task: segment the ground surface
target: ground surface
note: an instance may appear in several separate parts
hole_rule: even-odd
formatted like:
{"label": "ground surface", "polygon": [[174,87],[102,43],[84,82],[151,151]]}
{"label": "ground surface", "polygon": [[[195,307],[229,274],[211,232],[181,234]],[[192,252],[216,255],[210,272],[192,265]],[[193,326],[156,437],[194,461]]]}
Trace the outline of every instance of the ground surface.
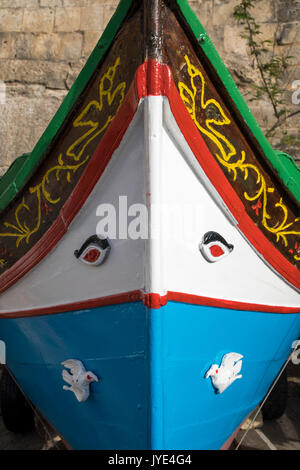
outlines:
{"label": "ground surface", "polygon": [[[300,365],[296,366],[289,365],[288,374],[289,394],[287,407],[285,413],[280,419],[273,421],[266,421],[256,428],[249,431],[246,438],[242,443],[240,449],[243,450],[300,450]],[[245,430],[241,430],[236,438],[238,443],[242,438]]]}
{"label": "ground surface", "polygon": [[[250,430],[240,446],[240,450],[300,450],[300,366],[289,366],[289,394],[288,403],[285,414],[281,418],[276,421],[267,421],[263,423],[260,414],[256,420],[255,427]],[[49,428],[45,428],[45,425],[38,416],[36,420],[37,425],[35,431],[25,434],[16,435],[6,430],[0,415],[0,450],[56,450],[65,449],[59,438],[54,435]],[[240,431],[234,444],[237,445],[243,437],[245,429]]]}

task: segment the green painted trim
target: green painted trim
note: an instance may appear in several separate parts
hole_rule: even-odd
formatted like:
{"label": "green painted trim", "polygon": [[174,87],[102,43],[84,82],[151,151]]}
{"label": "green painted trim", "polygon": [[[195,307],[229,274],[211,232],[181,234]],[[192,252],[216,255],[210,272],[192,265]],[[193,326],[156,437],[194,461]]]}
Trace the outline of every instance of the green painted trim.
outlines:
{"label": "green painted trim", "polygon": [[183,15],[188,23],[200,46],[212,64],[223,83],[240,112],[246,123],[256,138],[266,157],[280,178],[283,184],[296,199],[300,202],[300,170],[290,156],[290,159],[287,165],[287,159],[282,157],[282,153],[276,151],[272,148],[255,119],[226,67],[215,48],[212,42],[196,15],[191,8],[186,0],[177,0],[177,3]]}
{"label": "green painted trim", "polygon": [[[34,170],[41,160],[45,152],[55,137],[71,110],[83,91],[102,58],[110,46],[119,28],[123,22],[132,4],[132,0],[121,0],[116,11],[87,62],[51,122],[31,153],[30,158],[27,159],[21,169],[16,175],[14,181],[7,177],[2,183],[3,178],[1,178],[0,193],[0,212],[9,204],[28,181]],[[7,181],[7,185],[4,185],[5,181]]]}
{"label": "green painted trim", "polygon": [[22,170],[25,164],[30,157],[30,154],[23,154],[23,155],[14,160],[14,161],[3,176],[0,179],[0,195],[9,185],[13,185],[15,180],[17,176]]}

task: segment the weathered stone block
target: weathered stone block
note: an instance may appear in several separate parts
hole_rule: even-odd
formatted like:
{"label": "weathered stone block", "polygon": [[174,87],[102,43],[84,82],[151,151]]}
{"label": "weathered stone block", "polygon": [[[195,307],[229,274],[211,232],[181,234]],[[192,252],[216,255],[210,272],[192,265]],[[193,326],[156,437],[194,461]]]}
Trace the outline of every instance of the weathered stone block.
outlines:
{"label": "weathered stone block", "polygon": [[35,38],[36,37],[32,34],[27,33],[19,33],[15,35],[15,55],[16,59],[31,59],[32,57],[33,45]]}
{"label": "weathered stone block", "polygon": [[[260,107],[260,116],[258,115],[256,116],[260,125],[261,126],[265,129],[269,129],[274,125],[276,121],[276,117],[275,117],[273,108],[270,102],[266,100],[259,100],[261,101],[254,103],[257,104],[255,105]],[[253,102],[249,102],[249,107],[251,107]]]}
{"label": "weathered stone block", "polygon": [[215,25],[227,25],[234,24],[237,22],[236,21],[233,15],[235,6],[237,6],[240,2],[240,0],[237,0],[223,1],[218,0],[214,2],[213,15],[212,23]]}
{"label": "weathered stone block", "polygon": [[287,54],[292,57],[291,58],[289,62],[291,65],[295,65],[299,66],[300,64],[300,45],[293,45],[287,49]]}
{"label": "weathered stone block", "polygon": [[276,12],[275,3],[271,0],[257,0],[253,9],[251,13],[253,17],[254,17],[257,23],[274,22],[276,21]]}
{"label": "weathered stone block", "polygon": [[18,31],[22,28],[23,14],[23,10],[19,9],[20,10],[16,10],[12,8],[8,8],[10,9],[0,9],[0,31],[3,32],[9,32]]}
{"label": "weathered stone block", "polygon": [[67,89],[70,89],[77,78],[82,69],[86,62],[85,59],[81,59],[81,60],[74,62],[70,62],[70,67],[68,76],[65,83],[66,83]]}
{"label": "weathered stone block", "polygon": [[48,33],[52,32],[53,28],[54,18],[54,10],[49,8],[40,8],[38,9],[25,9],[24,11],[23,26],[23,30],[29,32],[44,32]]}
{"label": "weathered stone block", "polygon": [[69,71],[69,64],[62,62],[39,61],[29,60],[5,60],[0,67],[0,80],[7,82],[15,82],[24,83],[26,87],[29,84],[35,84],[42,85],[49,88],[60,89],[65,89],[65,81],[67,78]]}
{"label": "weathered stone block", "polygon": [[273,23],[264,23],[260,25],[260,29],[261,33],[259,36],[259,41],[263,41],[268,40],[266,41],[271,41],[272,44],[268,45],[267,43],[266,46],[267,50],[268,48],[272,49],[272,46],[275,40],[276,32],[277,28],[277,24]]}
{"label": "weathered stone block", "polygon": [[79,7],[64,7],[62,8],[57,8],[55,12],[55,23],[54,27],[56,32],[71,32],[78,31],[80,28],[81,11]]}
{"label": "weathered stone block", "polygon": [[84,34],[83,49],[83,54],[82,52],[83,57],[87,58],[91,53],[100,39],[102,32],[90,32],[86,31]]}
{"label": "weathered stone block", "polygon": [[17,52],[17,58],[24,59],[50,60],[60,60],[61,42],[61,37],[55,33],[49,34],[39,33],[41,34],[35,34],[22,35],[25,39],[24,44],[21,43],[18,51]]}
{"label": "weathered stone block", "polygon": [[224,47],[224,25],[219,26],[215,25],[208,25],[206,28],[207,33],[213,43],[217,48],[218,52],[222,58],[223,58],[225,54]]}
{"label": "weathered stone block", "polygon": [[247,42],[245,39],[241,38],[242,31],[242,27],[238,26],[234,26],[226,25],[224,31],[224,48],[226,53],[230,53],[239,56],[247,56],[248,53]]}
{"label": "weathered stone block", "polygon": [[61,36],[61,47],[59,56],[61,60],[73,60],[80,59],[82,55],[83,33],[66,33]]}
{"label": "weathered stone block", "polygon": [[225,56],[225,63],[238,86],[243,89],[239,90],[247,97],[248,102],[252,96],[251,92],[253,83],[260,84],[260,78],[258,69],[253,66],[253,61],[250,61],[248,56],[246,56],[237,62],[230,53]]}
{"label": "weathered stone block", "polygon": [[213,1],[211,0],[201,0],[196,2],[194,1],[189,1],[189,4],[197,16],[200,20],[203,26],[206,27],[212,24],[213,20]]}
{"label": "weathered stone block", "polygon": [[[1,0],[0,7],[1,5],[1,8],[27,8],[35,7],[38,8],[39,6],[39,0]],[[42,1],[44,0],[40,0]]]}
{"label": "weathered stone block", "polygon": [[[287,128],[289,128],[295,130],[293,131],[298,130],[299,133],[300,125],[300,113],[297,113],[298,110],[299,112],[299,106],[298,104],[298,109],[296,109],[296,106],[291,107],[290,112],[290,114],[293,114],[287,121],[286,124],[287,124]],[[295,112],[297,114],[294,114]]]}
{"label": "weathered stone block", "polygon": [[61,34],[53,33],[49,34],[43,33],[37,34],[21,34],[17,36],[16,55],[16,59],[31,59],[51,61],[64,61],[75,60],[81,58],[83,37],[82,33],[59,33]]}
{"label": "weathered stone block", "polygon": [[98,32],[103,30],[103,14],[104,16],[103,6],[99,6],[95,5],[96,6],[86,7],[82,7],[81,10],[81,30],[88,31],[98,31]]}
{"label": "weathered stone block", "polygon": [[277,41],[279,45],[290,45],[294,43],[300,43],[300,24],[298,23],[284,23],[286,24],[281,24],[277,33],[276,38],[277,36]]}
{"label": "weathered stone block", "polygon": [[10,165],[15,158],[23,153],[30,152],[41,136],[61,103],[61,99],[57,99],[53,97],[38,97],[34,99],[20,96],[8,98],[6,104],[1,106],[0,121],[0,139],[1,143],[0,154],[0,158],[1,166],[6,165]]}
{"label": "weathered stone block", "polygon": [[0,32],[0,59],[5,59],[12,58],[14,55],[15,46],[14,35],[11,33],[4,33]]}
{"label": "weathered stone block", "polygon": [[281,22],[291,22],[300,20],[300,4],[299,0],[279,0],[278,3],[278,21]]}

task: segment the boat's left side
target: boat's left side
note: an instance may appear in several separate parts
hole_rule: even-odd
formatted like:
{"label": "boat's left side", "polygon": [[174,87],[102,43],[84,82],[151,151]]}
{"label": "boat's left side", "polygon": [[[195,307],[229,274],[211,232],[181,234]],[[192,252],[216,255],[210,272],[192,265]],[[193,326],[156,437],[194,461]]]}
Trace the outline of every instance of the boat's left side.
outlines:
{"label": "boat's left side", "polygon": [[[3,209],[0,220],[0,292],[0,337],[6,346],[6,361],[11,373],[33,404],[73,449],[149,448],[149,392],[148,310],[142,293],[145,284],[144,261],[146,255],[145,240],[127,235],[127,220],[121,220],[125,211],[133,220],[140,205],[145,205],[146,169],[144,145],[144,121],[143,86],[144,38],[143,6],[140,1],[127,2],[122,1],[108,28],[67,100],[70,106],[63,123],[53,138],[49,138],[55,126],[53,121],[43,139],[52,140],[34,167],[32,158],[32,175]],[[98,378],[87,387],[84,381],[79,388],[72,382],[76,370],[67,367],[80,360],[88,375]],[[82,397],[87,389],[92,393],[87,401],[79,402]],[[74,102],[79,87],[83,89]],[[111,232],[106,231],[108,218]],[[101,46],[106,52],[101,55]],[[65,390],[71,384],[71,391]]]}

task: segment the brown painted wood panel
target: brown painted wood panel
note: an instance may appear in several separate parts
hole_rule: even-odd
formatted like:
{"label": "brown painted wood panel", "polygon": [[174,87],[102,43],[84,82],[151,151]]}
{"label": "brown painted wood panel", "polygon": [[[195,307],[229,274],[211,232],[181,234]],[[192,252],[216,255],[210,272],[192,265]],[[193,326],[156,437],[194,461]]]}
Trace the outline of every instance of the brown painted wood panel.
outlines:
{"label": "brown painted wood panel", "polygon": [[123,102],[139,65],[144,61],[143,26],[143,16],[142,9],[135,8],[121,28],[113,44],[94,74],[78,102],[70,113],[60,133],[45,155],[41,164],[21,193],[11,205],[0,215],[0,275],[11,267],[30,250],[47,231],[57,218],[62,207],[74,189],[106,131]]}
{"label": "brown painted wood panel", "polygon": [[208,67],[207,58],[201,57],[200,48],[196,48],[189,39],[187,31],[182,26],[179,21],[174,4],[172,10],[165,5],[164,10],[162,28],[164,32],[162,59],[171,69],[179,93],[190,115],[211,153],[218,163],[224,174],[243,203],[247,213],[264,234],[281,253],[293,264],[299,267],[300,255],[300,227],[299,210],[260,156],[260,150],[249,141],[243,128],[237,121],[234,115],[237,111],[225,104],[225,88],[216,77],[215,81],[211,77],[212,65]]}

